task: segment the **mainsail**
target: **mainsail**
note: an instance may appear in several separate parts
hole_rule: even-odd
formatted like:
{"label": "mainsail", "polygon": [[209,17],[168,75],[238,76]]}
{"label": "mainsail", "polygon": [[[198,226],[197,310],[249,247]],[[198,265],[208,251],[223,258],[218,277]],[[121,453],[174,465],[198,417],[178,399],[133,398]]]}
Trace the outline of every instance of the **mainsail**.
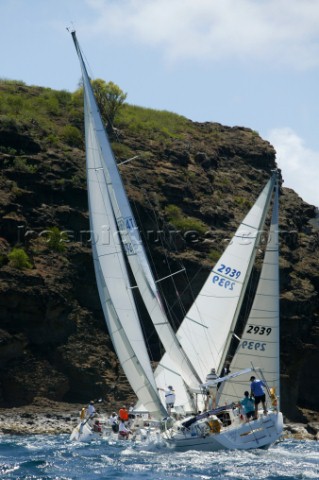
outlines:
{"label": "mainsail", "polygon": [[[157,419],[167,415],[158,395],[157,389],[138,316],[126,267],[122,244],[117,239],[117,226],[108,186],[109,176],[105,164],[105,155],[109,154],[101,145],[101,133],[97,128],[95,120],[91,110],[91,100],[92,92],[84,81],[84,90],[85,132],[86,145],[87,177],[90,224],[92,235],[92,248],[96,278],[101,302],[105,318],[114,347],[126,376],[138,398],[142,400],[148,411]],[[79,51],[74,31],[73,37],[78,53]]]}
{"label": "mainsail", "polygon": [[[262,366],[262,377],[266,382],[268,386],[274,388],[274,394],[279,395],[280,384],[279,343],[279,284],[278,219],[278,185],[275,192],[271,224],[262,267],[258,284],[252,307],[241,339],[230,365],[230,371],[237,371],[250,366],[257,368]],[[249,383],[250,374],[225,383],[222,390],[222,401],[231,402],[242,398],[245,390],[249,390]]]}
{"label": "mainsail", "polygon": [[160,298],[160,295],[153,277],[139,233],[122,181],[100,114],[77,40],[75,32],[72,33],[73,38],[80,62],[87,109],[89,117],[95,137],[95,147],[99,152],[109,198],[111,203],[114,216],[124,249],[142,298],[165,350],[171,352],[171,361],[178,365],[178,369],[187,384],[194,386],[199,383],[200,379],[189,359],[185,354],[168,320]]}
{"label": "mainsail", "polygon": [[[242,222],[225,251],[210,273],[207,280],[192,306],[187,313],[177,332],[178,338],[184,350],[204,383],[206,375],[212,367],[221,368],[233,333],[245,292],[246,287],[253,265],[258,245],[270,202],[275,180],[274,175],[266,185],[253,206]],[[176,377],[176,372],[170,372],[170,351],[166,351],[155,372],[156,381],[158,385],[158,377],[165,377],[165,381],[172,383]],[[181,394],[185,397],[185,391]]]}

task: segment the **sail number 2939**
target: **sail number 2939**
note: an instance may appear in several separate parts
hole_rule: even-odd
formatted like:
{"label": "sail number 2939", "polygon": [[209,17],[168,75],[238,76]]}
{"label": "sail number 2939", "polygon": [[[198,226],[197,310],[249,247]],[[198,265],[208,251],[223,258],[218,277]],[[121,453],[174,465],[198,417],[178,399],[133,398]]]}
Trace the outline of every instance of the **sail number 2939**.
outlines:
{"label": "sail number 2939", "polygon": [[225,265],[226,264],[221,264],[217,270],[222,275],[217,275],[217,274],[212,277],[212,282],[217,285],[226,289],[233,290],[235,283],[235,282],[230,280],[224,277],[228,277],[231,279],[238,279],[241,274],[241,272],[237,270]]}
{"label": "sail number 2939", "polygon": [[267,335],[267,336],[271,333],[272,329],[271,327],[260,326],[256,325],[253,325],[249,324],[247,330],[246,334],[252,334]]}
{"label": "sail number 2939", "polygon": [[241,272],[240,271],[233,268],[225,265],[226,264],[221,264],[217,270],[218,272],[231,278],[238,279],[241,274]]}
{"label": "sail number 2939", "polygon": [[[266,346],[267,344],[260,341],[249,340],[245,340],[241,342],[241,348],[244,349],[261,351],[265,351],[266,350]],[[264,335],[268,336],[271,333],[272,329],[271,327],[260,326],[256,325],[249,324],[246,331],[246,334]]]}

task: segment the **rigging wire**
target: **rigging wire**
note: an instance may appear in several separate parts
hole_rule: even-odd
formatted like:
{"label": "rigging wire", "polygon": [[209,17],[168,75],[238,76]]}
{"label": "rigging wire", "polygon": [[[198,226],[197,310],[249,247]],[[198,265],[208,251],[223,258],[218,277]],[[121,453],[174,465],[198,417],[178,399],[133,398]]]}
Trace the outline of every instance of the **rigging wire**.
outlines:
{"label": "rigging wire", "polygon": [[[173,259],[180,265],[180,269],[184,274],[186,278],[186,285],[180,293],[176,280],[174,277],[175,273],[172,269],[171,265],[171,261],[167,253],[168,250],[178,253],[178,248],[173,235],[171,235],[168,225],[163,218],[161,218],[162,224],[160,227],[158,215],[149,195],[147,191],[143,186],[139,190],[144,193],[144,197],[149,208],[146,211],[149,219],[155,224],[156,232],[156,238],[160,243],[166,266],[169,272],[168,276],[173,286],[176,300],[169,305],[165,294],[164,293],[165,287],[159,286],[160,291],[170,318],[171,322],[176,330],[185,316],[187,311],[183,302],[182,298],[186,291],[190,290],[191,299],[194,301],[196,297],[192,288],[191,282],[183,262],[179,259]],[[159,276],[150,247],[148,242],[145,242],[146,247],[152,266],[152,268],[158,279]],[[134,178],[140,187],[140,181],[136,171],[133,171]],[[175,306],[178,306],[180,310],[182,318],[177,318]],[[134,202],[140,225],[143,225],[139,211]],[[193,281],[203,269],[202,265],[198,271],[193,277]],[[160,281],[156,284],[159,285]]]}
{"label": "rigging wire", "polygon": [[[165,220],[161,217],[162,225],[160,229],[159,218],[146,189],[142,186],[140,190],[144,194],[146,202],[149,208],[146,210],[148,218],[150,218],[152,222],[156,226],[158,234],[157,238],[163,250],[162,252],[165,258],[165,262],[170,274],[170,283],[173,287],[176,299],[170,306],[165,293],[165,286],[158,283],[161,295],[163,299],[170,322],[175,331],[179,328],[188,311],[185,307],[182,298],[187,291],[194,306],[197,308],[197,301],[196,303],[197,293],[195,296],[192,286],[192,281],[200,275],[204,269],[204,265],[200,267],[191,280],[190,279],[182,261],[178,259],[180,266],[182,266],[186,280],[186,284],[181,293],[173,274],[170,261],[167,252],[169,250],[178,253],[178,248],[175,241],[175,237],[171,233]],[[151,250],[148,242],[145,242],[148,255],[154,271],[158,278],[158,274]],[[215,357],[214,345],[208,341],[208,347],[210,351],[213,362]],[[198,345],[194,345],[193,338],[190,338],[190,343],[196,356],[198,355]],[[137,172],[133,169],[133,176],[138,186],[140,186],[140,181]],[[139,211],[135,204],[136,216],[139,221],[140,225],[143,225]],[[202,375],[206,375],[207,371],[207,365],[202,365]],[[208,336],[206,328],[203,328],[203,335]],[[176,307],[178,308],[180,312],[178,315]],[[204,320],[202,325],[205,325]],[[205,282],[207,277],[206,274]]]}
{"label": "rigging wire", "polygon": [[[182,261],[178,258],[177,260],[182,268],[186,280],[187,281],[181,292],[178,286],[171,265],[171,261],[168,255],[168,251],[179,252],[176,242],[176,237],[172,235],[166,220],[158,215],[148,192],[141,184],[138,174],[131,164],[131,171],[136,183],[139,187],[139,191],[143,193],[148,207],[145,211],[147,216],[156,227],[157,234],[156,238],[161,246],[166,266],[170,274],[170,278],[169,285],[171,285],[175,294],[175,300],[169,305],[167,295],[164,294],[170,287],[159,282],[157,284],[170,322],[175,332],[179,328],[188,311],[185,307],[183,300],[183,296],[188,292],[188,296],[190,299],[190,306],[192,304],[198,309],[196,300],[198,292],[195,296],[192,285],[192,281],[202,274],[205,268],[202,264],[193,277],[191,281]],[[150,247],[149,242],[145,242],[148,255],[153,271],[159,277]],[[188,333],[189,342],[195,356],[199,354],[199,346]],[[207,342],[213,363],[215,363],[215,345],[211,342]],[[136,216],[141,226],[145,225],[145,218],[143,223],[137,204],[133,201],[136,212]],[[208,369],[207,365],[202,365],[200,376],[205,378]],[[203,327],[202,334],[209,339],[207,329]],[[184,324],[185,335],[187,335],[188,323]],[[206,273],[204,282],[208,279]],[[207,323],[202,319],[204,326]],[[163,355],[166,350],[163,349]]]}

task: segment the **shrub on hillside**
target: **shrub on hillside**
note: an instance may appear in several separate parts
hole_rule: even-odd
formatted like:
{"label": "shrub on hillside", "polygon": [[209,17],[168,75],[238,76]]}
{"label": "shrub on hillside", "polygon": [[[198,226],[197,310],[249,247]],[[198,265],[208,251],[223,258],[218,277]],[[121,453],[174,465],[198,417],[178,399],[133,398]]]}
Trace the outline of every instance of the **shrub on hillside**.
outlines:
{"label": "shrub on hillside", "polygon": [[75,147],[82,148],[83,142],[82,134],[81,133],[79,129],[71,125],[68,125],[62,128],[62,137],[65,142],[70,146]]}
{"label": "shrub on hillside", "polygon": [[64,243],[68,241],[67,233],[66,232],[60,231],[58,227],[50,227],[46,232],[47,243],[50,249],[57,252],[64,252],[66,247]]}
{"label": "shrub on hillside", "polygon": [[20,270],[32,268],[32,265],[30,261],[29,257],[25,251],[21,248],[14,247],[12,250],[8,255],[9,263],[9,265]]}
{"label": "shrub on hillside", "polygon": [[170,223],[172,224],[183,233],[192,231],[196,231],[200,235],[204,235],[207,230],[207,227],[204,222],[196,218],[188,216],[185,216],[179,206],[173,205],[169,205],[164,209]]}

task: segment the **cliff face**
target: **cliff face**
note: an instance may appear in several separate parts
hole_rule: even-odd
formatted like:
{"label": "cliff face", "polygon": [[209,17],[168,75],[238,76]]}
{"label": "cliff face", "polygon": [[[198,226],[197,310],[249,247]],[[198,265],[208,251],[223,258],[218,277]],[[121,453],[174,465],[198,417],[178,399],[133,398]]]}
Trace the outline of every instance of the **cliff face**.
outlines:
{"label": "cliff face", "polygon": [[[111,403],[135,399],[118,363],[104,323],[96,286],[91,255],[85,179],[85,160],[84,149],[66,143],[47,141],[51,132],[36,121],[9,123],[1,111],[0,124],[0,260],[0,407],[27,405],[37,396],[65,402],[85,402],[92,398],[104,398]],[[251,130],[239,127],[230,128],[214,123],[199,124],[185,120],[185,132],[181,135],[168,134],[164,137],[137,132],[123,122],[113,143],[119,161],[125,160],[132,153],[139,156],[135,160],[120,167],[123,178],[144,238],[148,240],[157,277],[166,277],[169,264],[172,271],[178,270],[182,261],[192,282],[189,288],[184,276],[175,276],[176,288],[186,310],[202,285],[212,265],[262,189],[276,163],[274,148]],[[315,207],[306,204],[294,191],[281,187],[281,338],[282,410],[289,419],[297,421],[315,416],[319,403],[318,373],[313,367],[319,363],[319,297],[319,269],[318,265],[319,239]],[[176,327],[184,314],[176,300],[176,292],[169,282],[161,282]],[[32,267],[21,270],[13,266],[8,256],[14,246],[22,247],[28,254]],[[158,361],[162,352],[147,316],[140,305],[153,361]],[[58,227],[64,249],[53,248],[49,241],[51,227]],[[38,89],[28,88],[28,94],[39,95]],[[64,121],[57,116],[56,123]],[[181,227],[181,218],[187,226]]]}

